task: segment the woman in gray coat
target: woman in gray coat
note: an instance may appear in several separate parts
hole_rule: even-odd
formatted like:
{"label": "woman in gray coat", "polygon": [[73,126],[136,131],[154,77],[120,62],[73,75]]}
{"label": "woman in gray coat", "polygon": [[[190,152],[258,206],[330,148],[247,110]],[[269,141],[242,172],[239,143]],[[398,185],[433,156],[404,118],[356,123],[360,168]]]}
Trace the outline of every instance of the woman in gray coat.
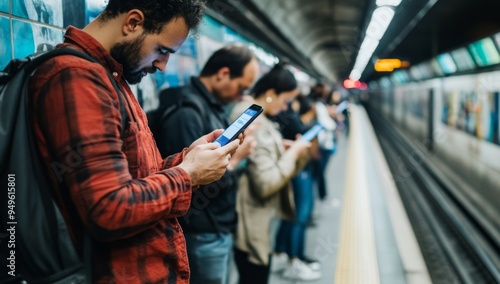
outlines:
{"label": "woman in gray coat", "polygon": [[254,151],[248,158],[247,172],[240,178],[237,197],[238,226],[235,241],[235,260],[240,277],[239,283],[266,284],[269,277],[270,255],[272,251],[270,225],[272,219],[276,216],[285,219],[294,219],[294,212],[293,191],[290,181],[301,168],[306,164],[309,157],[310,143],[299,140],[292,141],[283,139],[277,127],[267,116],[273,116],[286,109],[289,101],[293,100],[298,94],[297,82],[293,74],[282,65],[278,65],[261,77],[252,90],[254,98],[246,100],[236,105],[231,112],[233,120],[254,102],[264,107],[263,114],[254,122],[260,125],[254,134],[257,145]]}

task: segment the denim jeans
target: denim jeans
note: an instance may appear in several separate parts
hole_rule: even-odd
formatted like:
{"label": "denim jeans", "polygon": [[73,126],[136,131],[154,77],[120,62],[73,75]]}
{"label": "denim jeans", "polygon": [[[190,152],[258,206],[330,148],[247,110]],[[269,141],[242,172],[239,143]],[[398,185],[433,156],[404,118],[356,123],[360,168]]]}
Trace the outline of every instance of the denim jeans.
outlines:
{"label": "denim jeans", "polygon": [[190,284],[227,284],[229,281],[230,259],[233,246],[232,234],[214,233],[207,233],[191,234],[185,233],[185,236],[191,273]]}
{"label": "denim jeans", "polygon": [[294,178],[292,180],[294,195],[296,213],[296,217],[294,221],[282,221],[278,232],[275,252],[285,252],[291,257],[305,258],[304,250],[306,228],[312,213],[314,200],[313,183],[311,167],[307,166]]}
{"label": "denim jeans", "polygon": [[321,157],[319,160],[312,160],[312,170],[315,181],[316,180],[318,187],[318,195],[321,200],[325,200],[327,193],[326,185],[325,172],[326,168],[331,157],[334,153],[334,150],[324,149],[320,149]]}

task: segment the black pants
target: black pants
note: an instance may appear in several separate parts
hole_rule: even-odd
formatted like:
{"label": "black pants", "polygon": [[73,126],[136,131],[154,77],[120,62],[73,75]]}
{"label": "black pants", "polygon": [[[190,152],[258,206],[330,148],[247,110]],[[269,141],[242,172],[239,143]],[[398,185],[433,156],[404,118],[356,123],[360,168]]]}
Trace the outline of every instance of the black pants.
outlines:
{"label": "black pants", "polygon": [[235,247],[234,252],[235,262],[238,270],[239,276],[239,284],[267,284],[269,279],[270,269],[270,261],[267,266],[261,265],[257,265],[252,263],[248,260],[249,254],[236,248]]}

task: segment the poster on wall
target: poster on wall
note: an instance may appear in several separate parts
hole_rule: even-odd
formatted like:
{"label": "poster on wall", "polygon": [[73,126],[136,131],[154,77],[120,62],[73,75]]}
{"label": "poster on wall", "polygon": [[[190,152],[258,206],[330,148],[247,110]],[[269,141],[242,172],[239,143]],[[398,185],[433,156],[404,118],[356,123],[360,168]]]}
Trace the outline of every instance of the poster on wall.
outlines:
{"label": "poster on wall", "polygon": [[179,54],[171,55],[164,72],[156,72],[156,77],[157,89],[162,90],[168,88],[185,85],[190,81],[191,76],[198,76],[199,71],[196,59],[191,57],[185,56]]}
{"label": "poster on wall", "polygon": [[48,27],[24,21],[12,19],[12,23],[14,39],[14,58],[23,58],[35,52],[50,50],[57,44],[62,42],[63,36],[61,30]]}
{"label": "poster on wall", "polygon": [[0,70],[3,70],[11,59],[12,59],[12,51],[10,37],[10,22],[9,18],[4,17],[0,16]]}
{"label": "poster on wall", "polygon": [[223,43],[203,35],[200,35],[197,41],[196,41],[198,45],[198,62],[199,66],[204,66],[209,57],[217,50],[223,47],[224,45]]}
{"label": "poster on wall", "polygon": [[485,140],[499,145],[499,102],[498,93],[485,93],[479,94],[473,91],[455,91],[453,92],[446,92],[443,96],[442,123],[449,126],[463,131],[481,140]]}
{"label": "poster on wall", "polygon": [[196,45],[196,41],[194,37],[189,36],[184,42],[179,49],[177,53],[180,54],[196,58],[197,56]]}
{"label": "poster on wall", "polygon": [[478,119],[480,119],[478,134],[478,137],[495,144],[499,144],[499,126],[498,93],[487,92],[481,95],[480,98],[480,111],[478,114]]}
{"label": "poster on wall", "polygon": [[12,11],[13,15],[33,20],[47,24],[63,27],[63,15],[62,0],[12,0]]}
{"label": "poster on wall", "polygon": [[9,10],[9,1],[3,0],[4,1],[0,1],[0,12],[4,12],[7,13],[11,12]]}
{"label": "poster on wall", "polygon": [[108,0],[86,0],[86,10],[85,8],[86,14],[86,24],[90,23],[92,21],[104,10],[108,3]]}
{"label": "poster on wall", "polygon": [[192,76],[197,76],[199,72],[198,69],[197,63],[195,58],[190,57],[186,56],[180,56],[178,66],[178,71],[179,81],[181,82],[181,86],[187,84]]}

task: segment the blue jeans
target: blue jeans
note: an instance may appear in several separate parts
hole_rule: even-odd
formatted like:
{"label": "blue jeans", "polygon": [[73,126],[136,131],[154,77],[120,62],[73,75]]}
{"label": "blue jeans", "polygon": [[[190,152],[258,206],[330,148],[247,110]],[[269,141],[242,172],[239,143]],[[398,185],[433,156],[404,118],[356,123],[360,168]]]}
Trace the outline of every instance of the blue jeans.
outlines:
{"label": "blue jeans", "polygon": [[312,173],[310,165],[308,165],[294,178],[292,180],[294,195],[296,213],[296,217],[294,221],[282,221],[278,232],[275,252],[285,252],[291,257],[305,258],[304,252],[305,236],[306,230],[313,208],[314,198]]}
{"label": "blue jeans", "polygon": [[334,150],[324,149],[320,149],[321,158],[318,160],[312,160],[312,169],[314,178],[317,182],[318,186],[318,195],[321,200],[325,200],[327,194],[325,174],[325,171],[331,156],[334,154]]}
{"label": "blue jeans", "polygon": [[232,252],[233,244],[232,234],[212,233],[207,233],[193,234],[185,233],[186,242],[190,268],[191,272],[190,283],[195,284],[227,284],[229,281],[230,257]]}

